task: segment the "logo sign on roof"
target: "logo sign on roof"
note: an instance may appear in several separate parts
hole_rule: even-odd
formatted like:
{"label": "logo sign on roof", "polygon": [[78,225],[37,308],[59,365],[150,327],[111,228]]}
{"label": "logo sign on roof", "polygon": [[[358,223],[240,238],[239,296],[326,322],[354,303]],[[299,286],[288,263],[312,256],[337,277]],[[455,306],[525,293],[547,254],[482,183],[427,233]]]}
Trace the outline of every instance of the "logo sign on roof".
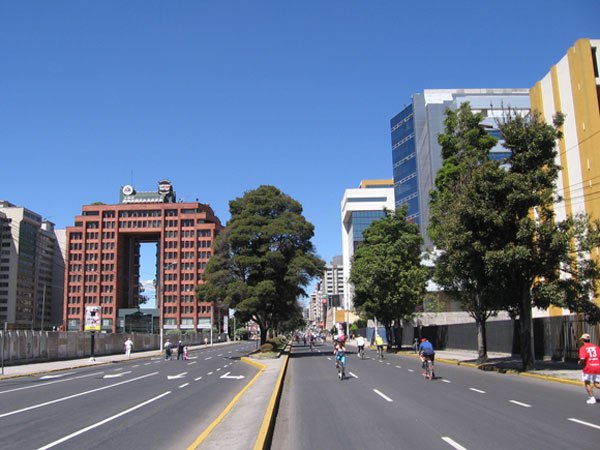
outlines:
{"label": "logo sign on roof", "polygon": [[122,190],[123,194],[128,196],[133,194],[134,193],[134,189],[131,185],[127,185],[122,188]]}

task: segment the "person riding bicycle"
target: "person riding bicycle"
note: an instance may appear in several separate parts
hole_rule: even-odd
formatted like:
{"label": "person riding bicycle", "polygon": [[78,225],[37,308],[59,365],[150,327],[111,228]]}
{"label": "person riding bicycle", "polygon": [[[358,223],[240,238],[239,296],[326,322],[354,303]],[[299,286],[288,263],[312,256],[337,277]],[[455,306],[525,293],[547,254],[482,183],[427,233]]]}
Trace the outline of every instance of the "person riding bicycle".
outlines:
{"label": "person riding bicycle", "polygon": [[376,343],[378,357],[383,358],[383,349],[384,343],[383,339],[381,335],[377,334],[376,338],[375,339],[375,345]]}
{"label": "person riding bicycle", "polygon": [[365,340],[364,337],[363,337],[359,335],[356,339],[357,348],[358,348],[357,352],[360,358],[364,353]]}
{"label": "person riding bicycle", "polygon": [[422,367],[425,368],[426,362],[427,359],[431,360],[431,364],[432,376],[435,377],[434,364],[434,358],[435,352],[433,346],[427,339],[428,338],[423,338],[419,347],[419,356],[422,362]]}
{"label": "person riding bicycle", "polygon": [[334,354],[336,358],[336,363],[339,361],[342,365],[342,370],[344,374],[346,363],[346,349],[345,344],[346,338],[343,334],[335,341],[334,346]]}

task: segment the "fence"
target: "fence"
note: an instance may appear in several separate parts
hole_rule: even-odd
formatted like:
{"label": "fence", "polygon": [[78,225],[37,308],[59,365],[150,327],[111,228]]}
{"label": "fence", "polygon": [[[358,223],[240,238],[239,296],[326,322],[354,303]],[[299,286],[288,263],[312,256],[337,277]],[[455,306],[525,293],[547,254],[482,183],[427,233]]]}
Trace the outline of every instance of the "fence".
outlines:
{"label": "fence", "polygon": [[[19,330],[12,330],[5,332],[0,332],[0,351],[5,365],[11,365],[69,359],[85,358],[91,356],[91,341],[92,337],[90,332],[63,332]],[[134,352],[139,351],[159,349],[160,338],[158,334],[136,333],[94,333],[94,355],[98,356],[122,353],[124,349],[123,344],[128,337],[132,339]],[[186,345],[204,344],[205,340],[210,341],[210,333],[197,333],[173,334],[165,335],[164,340],[168,339],[176,343],[179,339]],[[213,334],[213,342],[219,340],[219,335]],[[227,340],[227,335],[221,334],[220,341]]]}

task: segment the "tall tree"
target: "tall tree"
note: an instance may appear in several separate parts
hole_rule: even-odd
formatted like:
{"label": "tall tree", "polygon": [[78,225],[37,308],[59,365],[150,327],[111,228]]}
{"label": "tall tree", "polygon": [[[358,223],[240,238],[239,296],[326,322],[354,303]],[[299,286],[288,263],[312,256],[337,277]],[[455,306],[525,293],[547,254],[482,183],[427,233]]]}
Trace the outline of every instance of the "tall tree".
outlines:
{"label": "tall tree", "polygon": [[419,233],[417,225],[407,221],[405,205],[394,212],[386,211],[386,216],[373,222],[363,233],[364,243],[355,252],[352,263],[350,281],[354,286],[354,303],[357,309],[362,312],[369,318],[376,318],[383,323],[389,336],[391,336],[391,326],[394,321],[399,325],[401,320],[413,314],[425,295],[427,281],[429,277],[428,270],[421,262],[421,248],[423,240]]}
{"label": "tall tree", "polygon": [[468,102],[462,104],[457,111],[447,109],[445,121],[445,133],[439,135],[438,141],[442,147],[443,164],[436,177],[436,190],[431,192],[429,234],[438,250],[434,279],[450,297],[456,299],[475,321],[477,329],[478,349],[478,362],[487,360],[486,322],[501,306],[498,292],[494,288],[494,274],[489,272],[486,261],[486,253],[497,246],[498,218],[493,212],[503,205],[502,180],[505,174],[499,162],[489,159],[490,150],[497,144],[497,139],[489,135],[481,123],[483,119],[482,115],[473,113]]}
{"label": "tall tree", "polygon": [[205,282],[196,287],[196,298],[206,301],[220,300],[230,307],[237,309],[237,315],[243,320],[253,319],[261,329],[261,343],[265,342],[269,330],[276,329],[279,324],[296,317],[298,309],[297,300],[299,296],[306,295],[304,289],[313,277],[322,273],[325,263],[316,256],[311,240],[314,234],[314,226],[303,217],[301,204],[273,186],[263,185],[229,202],[231,217],[224,231],[215,239],[213,256],[207,264],[203,278]]}
{"label": "tall tree", "polygon": [[536,115],[526,117],[510,112],[508,119],[499,124],[506,148],[511,150],[505,184],[506,188],[505,208],[499,214],[503,222],[502,234],[499,238],[504,242],[504,247],[490,255],[490,266],[510,298],[508,308],[519,316],[521,357],[524,371],[535,368],[532,307],[546,308],[550,305],[557,305],[585,315],[588,321],[597,322],[600,317],[600,310],[592,301],[596,294],[599,274],[597,260],[591,259],[589,253],[593,247],[598,245],[598,223],[591,223],[584,217],[571,217],[556,223],[554,209],[554,190],[560,168],[555,162],[557,154],[555,142],[563,136],[560,130],[564,117],[559,113],[554,119],[554,126],[547,124]]}

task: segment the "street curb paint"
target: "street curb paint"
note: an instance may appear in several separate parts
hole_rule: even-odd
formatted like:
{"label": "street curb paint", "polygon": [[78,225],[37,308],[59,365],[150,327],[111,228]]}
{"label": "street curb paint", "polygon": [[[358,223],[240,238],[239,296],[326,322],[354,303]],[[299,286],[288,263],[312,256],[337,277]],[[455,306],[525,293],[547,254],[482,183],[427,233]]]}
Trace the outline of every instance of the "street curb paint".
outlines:
{"label": "street curb paint", "polygon": [[256,380],[264,371],[267,366],[250,360],[242,356],[241,361],[255,366],[260,368],[259,372],[255,375],[251,381],[236,395],[222,412],[187,449],[192,450],[196,449],[209,435],[213,430],[223,419],[238,401],[244,393]]}
{"label": "street curb paint", "polygon": [[279,376],[269,402],[258,436],[254,445],[254,450],[263,450],[267,449],[271,439],[274,425],[275,413],[279,403],[284,378],[286,373],[289,356],[289,352],[285,357]]}
{"label": "street curb paint", "polygon": [[[584,386],[583,381],[572,380],[527,372],[523,372],[512,369],[501,369],[491,366],[483,366],[475,363],[444,359],[436,357],[435,362],[441,362],[461,366],[476,368],[483,371],[491,371],[504,374],[509,374],[544,380],[549,381],[578,386]],[[396,353],[400,355],[418,358],[417,354],[401,352]]]}

